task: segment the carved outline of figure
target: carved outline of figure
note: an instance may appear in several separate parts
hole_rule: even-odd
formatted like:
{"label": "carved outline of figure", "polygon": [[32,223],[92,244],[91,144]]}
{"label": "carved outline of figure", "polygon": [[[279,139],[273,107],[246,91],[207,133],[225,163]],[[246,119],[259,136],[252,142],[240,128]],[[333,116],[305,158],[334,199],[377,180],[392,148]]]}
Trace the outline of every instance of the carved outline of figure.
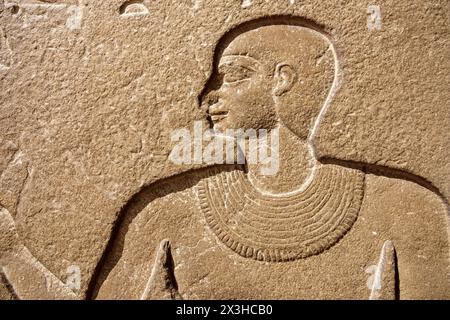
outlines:
{"label": "carved outline of figure", "polygon": [[[289,75],[291,71],[286,65],[277,65],[276,69],[275,69],[278,73],[278,83],[282,85],[279,86],[280,98],[286,92],[285,89],[291,85],[291,81],[289,79]],[[25,253],[23,256],[25,257],[22,262],[23,264],[27,264],[32,267],[38,272],[47,276],[51,273],[41,265],[29,254]],[[434,191],[439,194],[433,187],[429,185],[421,179],[417,177],[401,176],[403,178],[417,182],[422,185],[426,185],[430,189]],[[311,142],[320,119],[320,115],[314,126],[314,130],[308,133],[308,138],[307,142]],[[68,292],[63,292],[61,296],[55,295],[55,297],[60,298],[73,298],[73,293]],[[257,187],[261,187],[262,193],[271,194],[271,190],[264,190],[264,183],[262,183]],[[164,240],[160,247],[164,250],[168,249],[168,246]],[[157,255],[157,257],[164,256],[171,256],[165,251]],[[54,282],[58,284],[54,286],[64,286],[66,285],[56,279]],[[298,189],[303,191],[306,184],[300,184]],[[176,290],[176,286],[172,284],[169,287],[171,291]],[[254,24],[261,26],[261,20],[259,20]],[[152,287],[154,282],[149,282],[148,287]],[[308,150],[313,153],[315,151],[308,146]],[[372,168],[368,167],[362,167],[368,171]],[[215,119],[221,120],[220,114],[216,114],[220,117]],[[176,291],[171,295],[177,295]],[[205,92],[200,96],[203,97],[206,92]],[[335,72],[335,76],[339,74]],[[95,282],[95,274],[93,279]],[[277,259],[272,260],[277,262]],[[143,296],[144,298],[148,296],[147,295]],[[328,102],[330,98],[328,95]],[[163,276],[164,279],[168,277]],[[215,115],[212,112],[211,115]],[[256,176],[255,179],[259,179]],[[310,171],[310,176],[312,176]],[[396,174],[391,174],[394,176]],[[17,256],[19,254],[16,252]],[[312,167],[315,168],[315,165]],[[10,224],[6,224],[9,226]]]}
{"label": "carved outline of figure", "polygon": [[[200,97],[201,103],[207,111],[214,128],[222,132],[228,129],[257,129],[276,130],[280,133],[281,174],[269,177],[259,175],[257,166],[247,165],[247,175],[241,171],[217,173],[219,177],[200,184],[200,206],[209,225],[223,243],[242,256],[259,260],[276,262],[294,260],[320,253],[334,244],[350,229],[356,219],[363,196],[364,176],[362,172],[337,166],[321,165],[315,157],[313,139],[319,123],[339,84],[339,66],[336,52],[333,45],[326,35],[308,26],[297,25],[281,22],[264,25],[248,25],[228,34],[218,42],[213,72],[205,90]],[[299,182],[274,190],[281,182],[294,181],[296,175]],[[236,200],[221,199],[222,195],[233,194]],[[295,148],[300,157],[289,151]],[[274,230],[268,228],[271,224]]]}

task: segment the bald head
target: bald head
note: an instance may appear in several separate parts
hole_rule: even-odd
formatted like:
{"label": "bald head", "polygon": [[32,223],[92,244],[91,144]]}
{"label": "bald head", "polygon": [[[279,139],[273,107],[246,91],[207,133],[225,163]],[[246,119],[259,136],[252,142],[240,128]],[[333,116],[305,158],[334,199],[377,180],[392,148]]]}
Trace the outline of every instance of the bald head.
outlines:
{"label": "bald head", "polygon": [[326,38],[316,31],[305,27],[286,25],[269,25],[250,30],[239,34],[230,41],[228,45],[222,52],[222,56],[231,55],[249,55],[261,61],[272,62],[272,63],[281,61],[290,62],[294,65],[303,64],[303,59],[313,59],[317,56],[328,50],[330,44]]}
{"label": "bald head", "polygon": [[[331,44],[325,36],[315,30],[301,26],[280,24],[257,27],[241,33],[235,32],[233,37],[226,39],[226,44],[222,44],[214,72],[216,87],[214,91],[218,94],[216,101],[224,100],[219,106],[223,107],[221,112],[227,112],[236,122],[234,126],[249,127],[250,121],[254,122],[253,128],[273,126],[275,122],[281,122],[303,139],[307,138],[333,84],[335,63]],[[239,103],[243,103],[236,111],[230,103]],[[248,95],[244,97],[244,90]],[[233,114],[229,113],[233,108]]]}

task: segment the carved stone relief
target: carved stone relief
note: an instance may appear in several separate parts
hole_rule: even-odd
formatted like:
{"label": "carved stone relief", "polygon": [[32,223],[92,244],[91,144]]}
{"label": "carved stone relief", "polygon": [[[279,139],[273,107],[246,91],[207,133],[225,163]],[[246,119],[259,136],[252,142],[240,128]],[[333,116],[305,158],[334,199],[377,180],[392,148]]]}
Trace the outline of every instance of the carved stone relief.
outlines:
{"label": "carved stone relief", "polygon": [[[33,217],[27,194],[32,194],[35,156],[22,135],[19,146],[12,142],[5,143],[0,164],[0,298],[30,299],[375,299],[450,298],[449,266],[448,199],[434,183],[411,170],[401,170],[396,167],[324,155],[317,147],[323,143],[322,127],[338,126],[352,116],[349,112],[331,120],[327,117],[344,108],[341,104],[357,79],[346,76],[357,64],[351,65],[345,54],[344,32],[298,14],[279,14],[266,9],[270,13],[252,15],[256,1],[236,1],[236,10],[244,10],[251,15],[217,31],[202,59],[196,52],[190,60],[202,65],[207,71],[192,93],[194,107],[184,107],[195,116],[188,120],[189,128],[181,131],[192,137],[190,127],[196,123],[207,126],[209,141],[216,143],[215,156],[239,139],[229,133],[241,130],[247,134],[233,150],[232,163],[218,158],[212,164],[188,160],[173,165],[168,151],[162,176],[145,181],[136,177],[137,185],[131,190],[117,192],[110,200],[117,203],[106,233],[94,238],[98,253],[82,257],[84,266],[67,260],[64,268],[47,265],[39,250],[30,248],[25,222]],[[117,22],[136,25],[158,13],[147,1],[115,1],[113,13]],[[83,3],[67,1],[44,1],[49,5],[73,6],[65,26],[71,31],[77,30],[93,41],[83,25],[91,23]],[[142,137],[133,162],[137,166],[149,167],[140,163],[141,153],[152,139],[162,148],[172,144],[163,140],[176,125],[167,126],[164,109],[161,114],[162,129],[157,137]],[[4,29],[0,28],[1,68],[9,69],[15,60]],[[191,66],[166,86],[172,90],[193,70]],[[381,16],[371,18],[372,33],[383,31]],[[270,137],[270,150],[263,156],[267,145],[251,135],[263,133]],[[257,159],[271,159],[274,163],[253,161],[250,146],[254,141]],[[96,175],[87,175],[90,169],[78,164],[91,184]],[[197,148],[195,142],[188,144],[187,156]],[[29,4],[24,2],[14,9],[16,15]],[[263,167],[276,164],[272,173],[266,174]],[[194,4],[195,12],[203,10],[204,2]],[[163,56],[156,64],[171,65]],[[378,9],[372,6],[365,13],[375,14]],[[286,1],[285,6],[296,6],[295,1]],[[133,109],[135,97],[127,102]],[[168,107],[178,102],[163,101]],[[202,145],[199,150],[208,150],[208,146]],[[247,145],[251,153],[243,152]]]}

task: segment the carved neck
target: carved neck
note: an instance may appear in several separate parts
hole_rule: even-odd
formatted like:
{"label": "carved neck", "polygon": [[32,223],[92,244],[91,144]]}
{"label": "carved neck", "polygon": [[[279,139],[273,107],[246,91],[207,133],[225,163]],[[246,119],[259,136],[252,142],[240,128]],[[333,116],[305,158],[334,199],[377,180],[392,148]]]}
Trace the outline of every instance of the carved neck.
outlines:
{"label": "carved neck", "polygon": [[[307,142],[300,139],[292,132],[282,124],[278,126],[279,137],[278,160],[278,169],[275,174],[271,175],[263,174],[261,168],[270,166],[267,164],[247,164],[249,181],[261,192],[275,194],[286,193],[295,191],[301,188],[311,180],[316,161],[312,151]],[[271,156],[271,162],[276,161],[273,154]]]}

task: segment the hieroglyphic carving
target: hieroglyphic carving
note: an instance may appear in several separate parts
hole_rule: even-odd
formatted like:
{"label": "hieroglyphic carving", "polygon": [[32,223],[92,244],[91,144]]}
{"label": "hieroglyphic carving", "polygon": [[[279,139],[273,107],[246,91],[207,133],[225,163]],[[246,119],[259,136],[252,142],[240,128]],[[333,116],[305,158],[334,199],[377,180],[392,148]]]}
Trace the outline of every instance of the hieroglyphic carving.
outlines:
{"label": "hieroglyphic carving", "polygon": [[19,1],[15,0],[9,0],[5,1],[5,6],[11,8],[11,7],[15,7],[20,9],[20,7],[24,8],[31,7],[55,8],[60,7],[64,7],[70,5],[77,5],[79,4],[79,0],[23,0]]}
{"label": "hieroglyphic carving", "polygon": [[53,15],[46,15],[47,10],[60,19],[65,19],[66,28],[72,31],[82,28],[83,14],[84,6],[80,4],[78,0],[26,0],[18,2],[12,0],[5,2],[5,7],[9,9],[12,14],[16,14],[22,18],[25,26],[28,26],[39,21],[46,21]]}
{"label": "hieroglyphic carving", "polygon": [[143,0],[130,0],[125,2],[124,2],[119,9],[119,12],[121,16],[125,17],[136,16],[141,16],[146,15],[150,12],[146,6],[143,2]]}
{"label": "hieroglyphic carving", "polygon": [[[25,0],[20,2],[23,4],[37,4],[41,3],[48,4],[78,4],[79,2],[79,0]],[[14,2],[12,0],[10,1]]]}

